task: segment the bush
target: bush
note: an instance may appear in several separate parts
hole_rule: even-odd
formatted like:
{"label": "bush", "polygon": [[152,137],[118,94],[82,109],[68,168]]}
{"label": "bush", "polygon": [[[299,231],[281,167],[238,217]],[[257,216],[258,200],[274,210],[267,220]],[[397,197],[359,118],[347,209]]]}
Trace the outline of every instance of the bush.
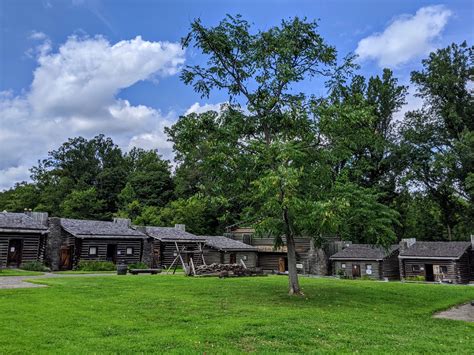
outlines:
{"label": "bush", "polygon": [[409,276],[411,277],[406,277],[405,280],[408,281],[425,281],[425,277],[423,276]]}
{"label": "bush", "polygon": [[361,278],[361,280],[373,280],[373,278],[368,275],[363,275]]}
{"label": "bush", "polygon": [[345,271],[341,269],[338,269],[336,273],[337,276],[345,276]]}
{"label": "bush", "polygon": [[41,262],[37,261],[33,261],[25,263],[21,266],[21,269],[29,271],[38,271],[43,272],[48,270]]}
{"label": "bush", "polygon": [[116,270],[116,266],[113,262],[105,261],[80,261],[77,266],[77,270],[84,271],[112,271]]}
{"label": "bush", "polygon": [[140,262],[136,263],[133,263],[128,265],[128,268],[131,269],[149,269],[149,267],[146,263]]}

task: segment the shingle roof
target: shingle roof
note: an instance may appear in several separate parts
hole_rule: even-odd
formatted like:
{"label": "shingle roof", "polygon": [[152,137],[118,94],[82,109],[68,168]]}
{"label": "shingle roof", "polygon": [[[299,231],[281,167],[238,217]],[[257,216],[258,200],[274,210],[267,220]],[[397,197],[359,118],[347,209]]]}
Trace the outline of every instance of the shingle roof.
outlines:
{"label": "shingle roof", "polygon": [[227,251],[257,251],[257,248],[253,246],[222,236],[205,236],[206,241],[206,245],[218,250]]}
{"label": "shingle roof", "polygon": [[431,257],[433,258],[437,257],[442,258],[452,258],[456,259],[462,256],[465,252],[471,245],[471,243],[467,241],[438,242],[437,242],[417,241],[417,242],[399,254],[402,257],[414,257],[427,258]]}
{"label": "shingle roof", "polygon": [[188,232],[178,229],[174,227],[158,227],[148,226],[144,228],[146,233],[149,236],[162,241],[188,241],[205,242],[205,237],[197,236]]}
{"label": "shingle roof", "polygon": [[351,244],[351,245],[331,256],[330,259],[360,259],[377,260],[381,260],[391,255],[395,251],[399,249],[399,245],[393,245],[386,249],[382,247],[365,244]]}
{"label": "shingle roof", "polygon": [[115,222],[91,220],[84,220],[61,218],[61,225],[64,230],[77,237],[88,237],[95,238],[99,237],[106,238],[104,237],[121,238],[143,238],[147,237],[143,233],[121,224]]}
{"label": "shingle roof", "polygon": [[32,218],[23,213],[0,212],[0,229],[19,230],[46,231],[48,228],[42,224],[36,221]]}

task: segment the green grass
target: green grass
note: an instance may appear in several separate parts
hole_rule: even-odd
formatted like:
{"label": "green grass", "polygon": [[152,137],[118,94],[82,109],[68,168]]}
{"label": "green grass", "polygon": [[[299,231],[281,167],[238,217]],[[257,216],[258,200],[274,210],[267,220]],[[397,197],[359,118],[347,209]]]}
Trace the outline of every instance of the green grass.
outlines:
{"label": "green grass", "polygon": [[59,278],[34,281],[52,286],[48,288],[12,290],[0,290],[0,347],[2,353],[32,353],[147,352],[212,353],[253,351],[260,352],[381,352],[472,353],[474,341],[474,323],[431,318],[431,313],[474,298],[474,286],[426,285],[326,279],[301,279],[306,297],[291,297],[286,294],[287,281],[285,277],[219,279],[215,278],[187,278],[183,276],[117,276],[86,278]]}
{"label": "green grass", "polygon": [[67,270],[65,271],[56,271],[52,273],[57,274],[67,274],[65,275],[71,274],[75,274],[79,275],[84,274],[115,274],[118,272],[116,271],[93,271],[75,270]]}
{"label": "green grass", "polygon": [[42,272],[30,271],[18,269],[0,269],[0,277],[9,276],[32,276],[43,275],[44,273]]}

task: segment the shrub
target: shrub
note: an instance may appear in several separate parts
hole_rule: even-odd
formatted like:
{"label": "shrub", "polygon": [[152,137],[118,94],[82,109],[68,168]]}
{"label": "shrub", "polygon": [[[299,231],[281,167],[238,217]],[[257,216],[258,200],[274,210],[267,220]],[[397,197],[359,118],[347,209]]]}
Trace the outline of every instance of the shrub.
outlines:
{"label": "shrub", "polygon": [[80,261],[77,266],[77,270],[84,271],[112,271],[116,270],[116,266],[113,262],[105,261]]}
{"label": "shrub", "polygon": [[41,262],[37,261],[33,261],[25,263],[21,266],[21,269],[29,271],[38,271],[43,272],[48,270]]}
{"label": "shrub", "polygon": [[338,269],[336,273],[338,277],[339,276],[345,276],[345,271],[341,269]]}
{"label": "shrub", "polygon": [[131,269],[148,269],[149,267],[146,263],[140,262],[136,262],[138,263],[133,263],[128,265],[128,268]]}
{"label": "shrub", "polygon": [[423,276],[409,276],[411,277],[406,277],[405,280],[408,281],[425,281],[425,277]]}
{"label": "shrub", "polygon": [[373,278],[372,278],[368,275],[363,275],[361,278],[361,280],[373,280]]}

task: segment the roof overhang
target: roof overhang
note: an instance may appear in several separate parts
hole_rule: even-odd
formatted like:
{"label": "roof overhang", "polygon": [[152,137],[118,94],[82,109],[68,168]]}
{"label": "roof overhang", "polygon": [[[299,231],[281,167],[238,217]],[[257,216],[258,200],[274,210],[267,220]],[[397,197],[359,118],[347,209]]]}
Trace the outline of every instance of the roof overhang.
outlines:
{"label": "roof overhang", "polygon": [[81,239],[146,239],[147,237],[148,236],[130,235],[125,235],[121,236],[113,235],[87,235],[79,234],[77,235],[73,234],[74,237]]}
{"label": "roof overhang", "polygon": [[461,256],[455,257],[435,257],[417,256],[403,256],[399,255],[399,259],[413,259],[432,260],[458,260],[462,257]]}
{"label": "roof overhang", "polygon": [[0,228],[0,233],[14,233],[29,234],[33,233],[34,234],[46,234],[50,231],[48,230],[29,229],[16,229]]}
{"label": "roof overhang", "polygon": [[168,238],[152,237],[163,242],[170,242],[174,243],[174,242],[178,243],[182,242],[180,243],[204,243],[207,241],[204,239],[192,239],[174,238]]}
{"label": "roof overhang", "polygon": [[366,261],[382,261],[385,259],[368,258],[356,257],[358,258],[342,257],[330,257],[330,260],[344,260],[355,261],[359,260]]}

